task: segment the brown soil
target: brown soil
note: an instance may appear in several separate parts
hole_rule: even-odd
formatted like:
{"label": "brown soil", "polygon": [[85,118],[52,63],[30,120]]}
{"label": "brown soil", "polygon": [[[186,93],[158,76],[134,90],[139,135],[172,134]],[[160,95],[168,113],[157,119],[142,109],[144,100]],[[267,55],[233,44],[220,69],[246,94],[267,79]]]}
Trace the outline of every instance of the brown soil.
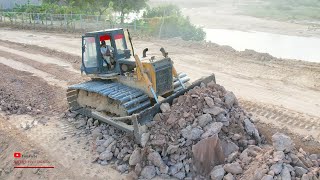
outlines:
{"label": "brown soil", "polygon": [[[115,179],[124,178],[109,165],[105,167],[97,164],[92,164],[91,142],[88,135],[77,130],[68,121],[60,119],[60,114],[67,109],[67,103],[65,97],[65,90],[68,85],[86,80],[76,73],[80,65],[81,43],[80,37],[76,37],[46,33],[8,30],[0,29],[0,61],[0,97],[7,104],[20,106],[26,108],[30,106],[32,110],[21,115],[14,111],[10,110],[0,120],[2,127],[12,126],[15,130],[0,128],[2,145],[14,142],[10,150],[5,149],[5,156],[0,156],[0,169],[7,165],[1,162],[12,163],[14,159],[8,155],[22,147],[28,148],[29,146],[18,142],[20,138],[28,142],[33,148],[42,152],[44,156],[56,161],[58,167],[53,170],[48,169],[35,176],[43,176],[53,179],[75,179],[79,176],[86,179]],[[269,140],[271,135],[275,132],[284,132],[289,134],[298,146],[312,152],[320,152],[319,140],[320,96],[320,64],[277,59],[270,56],[256,53],[237,52],[229,48],[210,44],[194,44],[177,40],[153,40],[145,41],[139,40],[134,43],[137,52],[142,52],[143,48],[147,47],[151,50],[149,54],[159,55],[158,48],[164,46],[175,63],[175,67],[180,71],[186,72],[193,80],[215,72],[217,82],[233,92],[240,100],[240,105],[260,121],[257,125],[264,136]],[[27,170],[23,170],[22,176],[18,170],[14,169],[3,176],[13,179],[20,175],[23,179],[34,176]],[[28,130],[21,129],[19,124],[36,120],[43,123]],[[300,140],[305,138],[305,142]],[[69,173],[64,173],[65,169]]]}

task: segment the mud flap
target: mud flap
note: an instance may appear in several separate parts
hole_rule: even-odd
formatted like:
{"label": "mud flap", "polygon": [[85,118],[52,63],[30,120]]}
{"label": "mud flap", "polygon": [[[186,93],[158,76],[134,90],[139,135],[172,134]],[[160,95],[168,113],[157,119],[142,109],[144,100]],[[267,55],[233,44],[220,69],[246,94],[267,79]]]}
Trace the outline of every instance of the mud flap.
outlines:
{"label": "mud flap", "polygon": [[203,174],[201,175],[207,176],[210,172],[214,166],[219,165],[224,163],[224,155],[221,144],[220,140],[217,134],[215,135],[207,138],[200,141],[196,144],[192,146],[193,160],[193,165],[194,163],[196,173]]}

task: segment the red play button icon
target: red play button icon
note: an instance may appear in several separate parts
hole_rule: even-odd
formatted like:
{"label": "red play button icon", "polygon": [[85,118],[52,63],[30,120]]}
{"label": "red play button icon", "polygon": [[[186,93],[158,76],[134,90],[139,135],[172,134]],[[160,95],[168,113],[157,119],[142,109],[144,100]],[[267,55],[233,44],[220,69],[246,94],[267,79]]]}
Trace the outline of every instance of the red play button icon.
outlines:
{"label": "red play button icon", "polygon": [[14,158],[21,158],[21,153],[17,152],[14,153]]}

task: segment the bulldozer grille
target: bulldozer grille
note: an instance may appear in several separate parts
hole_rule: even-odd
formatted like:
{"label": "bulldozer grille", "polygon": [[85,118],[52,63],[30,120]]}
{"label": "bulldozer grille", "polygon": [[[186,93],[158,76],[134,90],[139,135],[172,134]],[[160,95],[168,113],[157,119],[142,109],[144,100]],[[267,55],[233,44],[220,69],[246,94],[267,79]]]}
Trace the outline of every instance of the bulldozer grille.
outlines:
{"label": "bulldozer grille", "polygon": [[172,91],[172,84],[173,80],[172,73],[172,66],[171,64],[167,64],[165,65],[160,67],[156,69],[156,90],[158,95],[161,95],[166,93],[170,91]]}

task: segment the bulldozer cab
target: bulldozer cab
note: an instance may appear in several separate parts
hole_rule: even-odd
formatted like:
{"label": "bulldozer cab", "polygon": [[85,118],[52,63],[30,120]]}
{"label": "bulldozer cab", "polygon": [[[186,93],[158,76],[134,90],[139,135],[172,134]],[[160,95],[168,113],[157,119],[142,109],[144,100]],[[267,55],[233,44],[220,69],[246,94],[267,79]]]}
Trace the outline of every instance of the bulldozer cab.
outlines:
{"label": "bulldozer cab", "polygon": [[[87,74],[121,74],[120,67],[121,64],[119,60],[122,62],[126,59],[129,59],[131,55],[129,50],[127,46],[125,35],[123,29],[110,29],[106,30],[89,32],[82,36],[82,61],[81,72]],[[114,62],[113,69],[108,65],[106,59],[101,52],[101,45],[104,40],[106,44],[114,50],[111,53],[109,58]]]}

